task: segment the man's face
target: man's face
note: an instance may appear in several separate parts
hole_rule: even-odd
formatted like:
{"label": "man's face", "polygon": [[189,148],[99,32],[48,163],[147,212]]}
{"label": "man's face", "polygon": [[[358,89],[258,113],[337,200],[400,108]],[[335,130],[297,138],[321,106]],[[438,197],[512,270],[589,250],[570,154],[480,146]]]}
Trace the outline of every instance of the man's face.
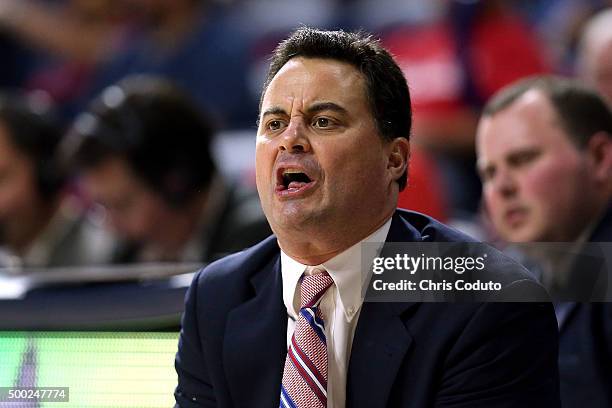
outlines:
{"label": "man's face", "polygon": [[40,209],[42,202],[38,189],[34,165],[30,159],[16,148],[9,139],[8,131],[0,122],[0,225],[3,235],[2,239],[7,241],[10,245],[22,240],[22,235],[31,221],[37,219],[36,212]]}
{"label": "man's face", "polygon": [[100,204],[106,209],[109,225],[120,235],[131,240],[151,242],[159,239],[158,235],[163,234],[158,226],[162,225],[168,210],[162,198],[149,189],[133,172],[124,159],[117,157],[112,157],[104,160],[99,164],[85,171],[83,180],[86,190],[94,201]]}
{"label": "man's face", "polygon": [[506,240],[512,242],[551,241],[573,241],[586,225],[587,205],[593,186],[590,179],[586,157],[570,140],[566,132],[562,129],[555,111],[544,94],[536,90],[530,90],[503,110],[482,119],[477,130],[478,167],[483,183],[483,195],[488,213],[498,233]]}
{"label": "man's face", "polygon": [[387,168],[388,157],[391,143],[383,141],[376,127],[366,96],[365,82],[362,74],[350,65],[329,59],[301,58],[292,59],[284,65],[271,82],[263,97],[256,147],[256,174],[257,186],[264,211],[272,228],[277,234],[286,233],[307,235],[308,231],[325,229],[333,232],[350,234],[365,228],[364,224],[377,225],[389,216],[394,206],[392,189],[397,188]]}

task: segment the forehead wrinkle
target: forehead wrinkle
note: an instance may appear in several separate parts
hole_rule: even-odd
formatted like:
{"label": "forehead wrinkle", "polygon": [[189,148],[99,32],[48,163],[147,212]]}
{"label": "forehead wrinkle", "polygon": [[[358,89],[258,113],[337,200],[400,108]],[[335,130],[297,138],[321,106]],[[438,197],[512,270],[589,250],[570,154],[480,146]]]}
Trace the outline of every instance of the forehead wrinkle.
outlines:
{"label": "forehead wrinkle", "polygon": [[[294,108],[296,101],[300,99],[300,95],[296,95],[296,88],[294,85],[283,83],[271,83],[266,91],[262,105],[262,117],[268,114],[281,114],[290,115]],[[298,88],[302,89],[306,86],[303,85]],[[266,108],[266,104],[271,107]],[[299,92],[303,94],[303,91]]]}
{"label": "forehead wrinkle", "polygon": [[282,107],[278,106],[272,106],[264,111],[262,114],[262,118],[263,117],[270,115],[287,115],[287,113]]}
{"label": "forehead wrinkle", "polygon": [[[363,93],[357,96],[364,99],[368,104],[367,95],[364,88],[365,80],[362,74],[349,64],[339,61],[315,58],[296,57],[285,64],[278,72],[272,80],[266,91],[266,97],[273,93],[278,97],[294,99],[293,104],[301,102],[303,106],[313,105],[320,102],[324,103],[331,102],[327,94],[330,89],[352,87],[359,84]],[[353,103],[361,101],[347,100],[343,103]],[[321,72],[313,72],[313,70],[321,70]],[[336,105],[341,105],[338,100]],[[316,64],[322,64],[318,68]],[[277,104],[279,101],[271,101]]]}

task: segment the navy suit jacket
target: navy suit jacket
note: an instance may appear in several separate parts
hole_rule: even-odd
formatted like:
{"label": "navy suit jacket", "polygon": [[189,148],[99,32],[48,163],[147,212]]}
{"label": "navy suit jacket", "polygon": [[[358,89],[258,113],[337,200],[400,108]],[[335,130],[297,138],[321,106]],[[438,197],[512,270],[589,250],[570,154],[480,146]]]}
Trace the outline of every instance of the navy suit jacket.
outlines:
{"label": "navy suit jacket", "polygon": [[[592,302],[594,303],[574,303],[560,329],[559,365],[561,380],[561,395],[564,408],[612,408],[612,303]],[[602,220],[593,232],[589,242],[612,242],[612,207],[610,207]],[[591,271],[585,270],[582,264],[574,270],[574,277],[577,285],[586,278]],[[588,281],[586,287],[590,286]]]}
{"label": "navy suit jacket", "polygon": [[[551,303],[388,303],[364,302],[355,333],[347,375],[346,406],[354,408],[411,407],[560,407],[557,361],[558,337],[554,312]],[[287,313],[283,303],[279,248],[275,237],[270,237],[254,247],[211,264],[196,275],[188,294],[175,365],[180,379],[174,396],[179,407],[278,407],[282,373],[287,350],[286,337]],[[468,241],[468,238],[421,214],[398,210],[394,215],[387,242],[429,241]],[[543,290],[531,280],[523,268],[516,265],[505,279],[506,286],[518,290]],[[511,262],[501,255],[492,264]]]}

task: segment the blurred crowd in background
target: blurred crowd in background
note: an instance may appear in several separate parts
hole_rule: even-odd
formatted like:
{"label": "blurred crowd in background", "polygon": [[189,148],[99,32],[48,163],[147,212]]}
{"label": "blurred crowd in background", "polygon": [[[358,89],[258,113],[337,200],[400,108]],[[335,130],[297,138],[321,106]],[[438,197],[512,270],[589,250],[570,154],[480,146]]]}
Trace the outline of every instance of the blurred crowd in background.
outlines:
{"label": "blurred crowd in background", "polygon": [[171,0],[0,0],[0,265],[14,271],[30,268],[146,262],[206,262],[259,241],[270,233],[254,190],[253,157],[247,156],[254,143],[259,98],[271,51],[291,31],[301,24],[329,29],[364,29],[375,34],[396,57],[410,85],[415,110],[409,187],[401,194],[399,206],[424,212],[487,241],[495,239],[481,205],[481,182],[476,171],[474,141],[480,111],[487,99],[503,86],[529,75],[551,73],[579,77],[612,101],[612,10],[612,1],[591,0]]}

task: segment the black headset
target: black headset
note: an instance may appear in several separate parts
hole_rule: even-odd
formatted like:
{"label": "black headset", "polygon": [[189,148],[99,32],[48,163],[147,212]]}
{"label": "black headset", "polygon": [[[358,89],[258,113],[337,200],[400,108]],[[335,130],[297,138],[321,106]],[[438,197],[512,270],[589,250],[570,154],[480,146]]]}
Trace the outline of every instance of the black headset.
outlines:
{"label": "black headset", "polygon": [[128,77],[128,78],[105,89],[92,103],[89,110],[78,117],[68,135],[77,141],[74,155],[80,167],[92,166],[109,156],[117,156],[126,159],[133,172],[170,204],[179,207],[188,202],[195,193],[207,188],[216,170],[209,145],[213,136],[213,127],[207,117],[195,107],[194,103],[172,83],[158,78],[147,76]]}

